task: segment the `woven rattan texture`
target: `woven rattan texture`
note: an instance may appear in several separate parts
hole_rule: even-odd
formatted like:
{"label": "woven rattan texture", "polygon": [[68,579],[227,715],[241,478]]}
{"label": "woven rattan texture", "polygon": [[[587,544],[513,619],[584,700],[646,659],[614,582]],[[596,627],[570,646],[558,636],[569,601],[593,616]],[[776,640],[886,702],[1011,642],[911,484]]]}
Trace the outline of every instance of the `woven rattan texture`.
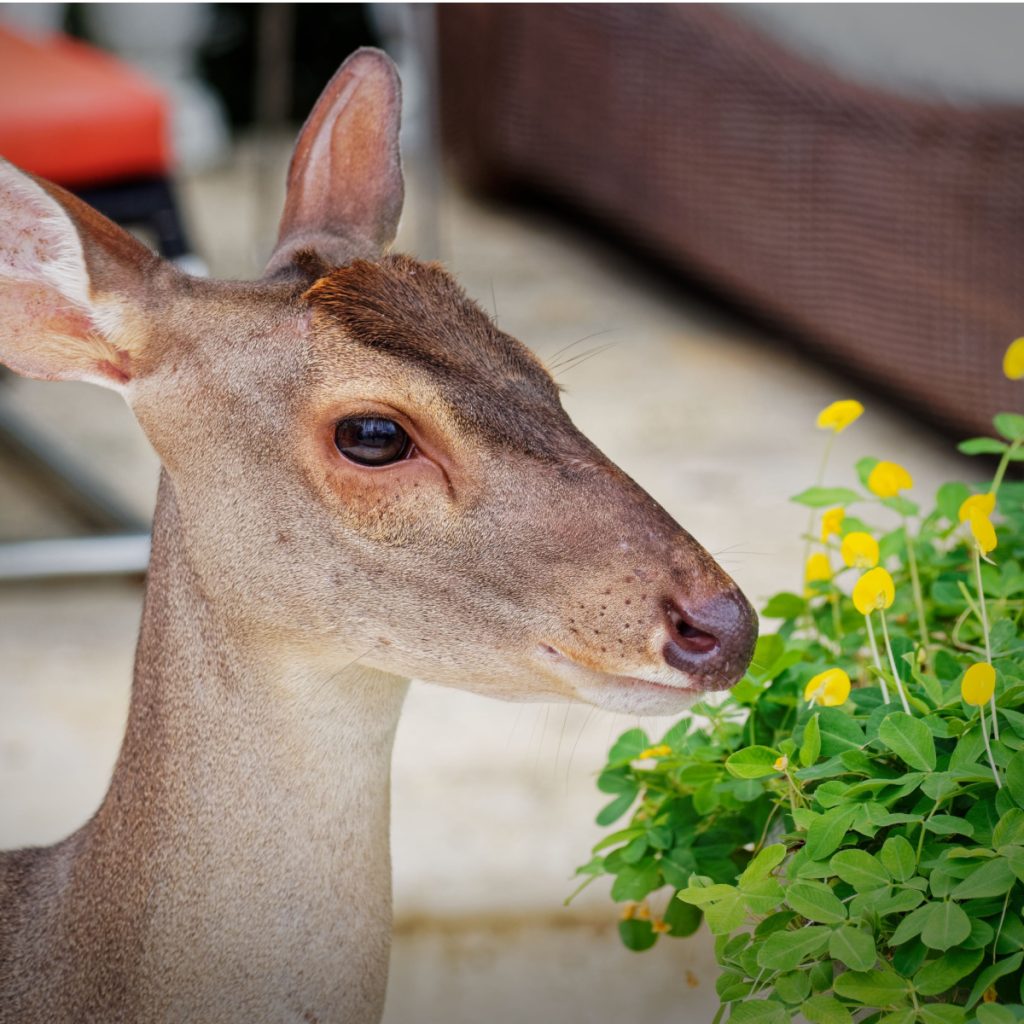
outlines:
{"label": "woven rattan texture", "polygon": [[1024,108],[965,109],[909,101],[845,81],[795,56],[713,5],[439,5],[445,138],[458,167],[476,184],[539,188],[605,221],[680,270],[698,274],[752,308],[787,324],[817,348],[878,387],[954,430],[986,430],[992,412],[1021,407],[1024,390],[1000,377],[1001,352],[1024,328]]}

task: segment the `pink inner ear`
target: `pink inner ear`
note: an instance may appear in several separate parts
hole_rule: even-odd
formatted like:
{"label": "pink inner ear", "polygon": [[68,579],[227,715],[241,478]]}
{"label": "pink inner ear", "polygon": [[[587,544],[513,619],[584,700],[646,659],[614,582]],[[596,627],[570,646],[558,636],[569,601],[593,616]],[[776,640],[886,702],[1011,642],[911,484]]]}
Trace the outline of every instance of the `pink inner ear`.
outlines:
{"label": "pink inner ear", "polygon": [[4,222],[0,242],[0,279],[55,284],[76,300],[87,300],[87,290],[81,253],[70,222],[62,215],[54,202],[35,184],[25,180],[11,168],[0,167],[0,213]]}
{"label": "pink inner ear", "polygon": [[[44,379],[63,379],[71,377],[112,377],[112,372],[99,366],[104,354],[101,346],[92,344],[95,331],[87,311],[73,305],[50,286],[26,281],[0,280],[0,328],[3,332],[0,357],[17,372]],[[68,344],[72,340],[83,343],[79,345]]]}
{"label": "pink inner ear", "polygon": [[312,240],[327,251],[320,254],[330,260],[346,250],[345,240],[367,242],[379,249],[392,242],[402,207],[403,189],[398,143],[400,116],[400,86],[394,66],[382,52],[363,49],[350,56],[328,84],[299,136],[289,173],[288,188],[277,253],[270,266],[277,268],[283,251],[293,250]]}

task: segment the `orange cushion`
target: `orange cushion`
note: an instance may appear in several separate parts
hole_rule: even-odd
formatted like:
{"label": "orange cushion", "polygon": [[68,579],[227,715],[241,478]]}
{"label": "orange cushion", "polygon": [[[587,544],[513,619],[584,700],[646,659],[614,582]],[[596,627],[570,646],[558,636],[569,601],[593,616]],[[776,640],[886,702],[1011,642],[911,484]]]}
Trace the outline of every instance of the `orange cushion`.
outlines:
{"label": "orange cushion", "polygon": [[134,70],[101,51],[60,34],[32,38],[0,26],[0,154],[23,169],[67,186],[100,184],[123,178],[166,173],[169,161],[166,100],[158,90]]}

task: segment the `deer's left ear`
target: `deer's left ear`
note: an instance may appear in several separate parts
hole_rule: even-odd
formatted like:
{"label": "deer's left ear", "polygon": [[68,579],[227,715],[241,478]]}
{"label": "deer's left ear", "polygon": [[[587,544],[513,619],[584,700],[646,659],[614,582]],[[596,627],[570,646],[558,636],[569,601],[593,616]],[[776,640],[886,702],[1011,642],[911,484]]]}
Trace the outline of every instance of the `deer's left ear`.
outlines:
{"label": "deer's left ear", "polygon": [[0,361],[21,375],[48,380],[86,380],[122,391],[131,379],[146,341],[139,304],[145,278],[159,268],[161,261],[136,239],[63,189],[34,178],[0,159]]}
{"label": "deer's left ear", "polygon": [[394,63],[381,51],[364,47],[350,56],[328,83],[301,131],[292,156],[278,241],[266,272],[269,277],[289,269],[301,253],[311,253],[328,265],[339,265],[354,256],[373,256],[394,241],[402,208],[404,193],[399,147],[399,131],[401,116],[401,86]]}

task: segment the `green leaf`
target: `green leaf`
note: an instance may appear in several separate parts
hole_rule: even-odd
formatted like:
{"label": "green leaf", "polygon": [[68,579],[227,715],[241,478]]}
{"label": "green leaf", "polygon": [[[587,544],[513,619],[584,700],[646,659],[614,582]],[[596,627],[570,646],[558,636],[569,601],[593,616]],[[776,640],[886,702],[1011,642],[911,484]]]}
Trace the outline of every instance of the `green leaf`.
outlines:
{"label": "green leaf", "polygon": [[715,935],[721,935],[733,932],[743,924],[747,916],[747,909],[738,891],[734,896],[722,900],[704,908],[704,916],[710,930]]}
{"label": "green leaf", "polygon": [[1018,970],[1024,960],[1024,952],[1019,952],[995,963],[984,969],[978,976],[965,1003],[965,1008],[970,1009],[984,993],[988,988],[1001,978]]}
{"label": "green leaf", "polygon": [[951,835],[956,834],[969,837],[974,835],[974,826],[966,819],[944,814],[936,814],[924,822],[925,828],[938,835]]}
{"label": "green leaf", "polygon": [[927,996],[940,995],[976,969],[984,958],[984,950],[978,949],[972,950],[953,948],[937,959],[923,966],[914,977],[914,985],[919,994]]}
{"label": "green leaf", "polygon": [[1019,880],[1024,881],[1024,848],[1017,846],[1006,846],[1000,848],[1000,853],[1005,856],[1010,869]]}
{"label": "green leaf", "polygon": [[735,886],[722,883],[712,883],[704,876],[693,876],[688,887],[679,891],[676,896],[684,902],[703,907],[730,896],[739,894]]}
{"label": "green leaf", "polygon": [[906,1008],[901,1010],[896,1011],[883,1015],[877,1022],[877,1024],[914,1024],[916,1016],[915,1012],[913,1008]]}
{"label": "green leaf", "polygon": [[1024,439],[1024,416],[1014,413],[1005,412],[994,415],[993,424],[998,433],[1002,435],[1005,439],[1012,442]]}
{"label": "green leaf", "polygon": [[775,595],[767,602],[762,611],[762,616],[766,618],[793,619],[802,614],[808,605],[805,599],[793,593],[783,592]]}
{"label": "green leaf", "polygon": [[785,890],[785,901],[790,907],[809,920],[825,924],[835,924],[846,920],[847,915],[845,906],[834,894],[828,886],[818,883],[807,881],[791,883]]}
{"label": "green leaf", "polygon": [[633,790],[632,792],[625,792],[603,807],[596,817],[596,823],[601,826],[606,826],[614,822],[629,810],[635,800],[637,791]]}
{"label": "green leaf", "polygon": [[880,460],[876,457],[870,456],[865,456],[855,462],[855,469],[858,477],[863,487],[867,488],[871,471],[876,467]]}
{"label": "green leaf", "polygon": [[1019,806],[1024,807],[1024,749],[1014,754],[1006,765],[1005,776],[1005,784],[1014,800]]}
{"label": "green leaf", "polygon": [[1007,450],[1008,445],[993,438],[985,437],[976,437],[961,442],[956,446],[960,452],[968,455],[991,454],[1001,454]]}
{"label": "green leaf", "polygon": [[766,914],[776,909],[781,903],[783,899],[783,890],[781,885],[775,878],[765,878],[745,884],[741,890],[742,897],[749,911],[755,915]]}
{"label": "green leaf", "polygon": [[683,937],[691,935],[697,931],[703,916],[700,909],[677,898],[672,898],[664,914],[664,920],[669,929],[669,934],[675,937]]}
{"label": "green leaf", "polygon": [[653,930],[651,922],[637,919],[619,921],[618,927],[620,938],[624,945],[630,950],[639,952],[651,948],[657,940],[658,936]]}
{"label": "green leaf", "polygon": [[659,867],[656,861],[650,860],[637,865],[626,865],[621,868],[612,885],[611,894],[613,901],[639,901],[662,884]]}
{"label": "green leaf", "polygon": [[878,859],[865,851],[857,849],[841,850],[831,858],[830,865],[834,873],[845,882],[853,886],[857,892],[867,892],[888,886],[891,882],[890,874]]}
{"label": "green leaf", "polygon": [[766,674],[782,656],[785,652],[785,641],[779,634],[761,634],[757,640],[751,662],[751,673],[755,678],[763,679]]}
{"label": "green leaf", "polygon": [[895,913],[905,914],[913,910],[923,902],[924,898],[922,893],[913,889],[904,889],[896,892],[891,896],[878,899],[878,892],[863,894],[871,910],[880,917]]}
{"label": "green leaf", "polygon": [[789,1014],[782,1004],[772,999],[756,999],[733,1004],[729,1019],[734,1024],[789,1024]]}
{"label": "green leaf", "polygon": [[847,972],[838,976],[835,980],[834,987],[836,994],[844,998],[858,1001],[870,1007],[888,1008],[902,1005],[907,1000],[907,982],[890,969],[880,969],[864,972]]}
{"label": "green leaf", "polygon": [[920,934],[931,912],[934,903],[929,903],[908,913],[898,924],[890,940],[890,946],[899,946]]}
{"label": "green leaf", "polygon": [[801,1004],[807,999],[810,994],[811,981],[807,972],[798,970],[776,976],[774,984],[774,994],[784,1002],[790,1005]]}
{"label": "green leaf", "polygon": [[897,881],[903,882],[912,877],[916,869],[916,858],[914,849],[905,837],[896,835],[886,839],[878,856],[882,864]]}
{"label": "green leaf", "polygon": [[621,863],[634,864],[642,860],[647,853],[649,847],[646,835],[640,835],[634,839],[619,851]]}
{"label": "green leaf", "polygon": [[651,742],[645,731],[638,729],[630,729],[623,733],[613,746],[609,753],[609,763],[622,762],[627,762],[635,758],[644,750],[651,746]]}
{"label": "green leaf", "polygon": [[998,857],[990,860],[980,866],[958,884],[951,893],[954,898],[962,900],[1001,896],[1008,892],[1015,883],[1016,878],[1006,858]]}
{"label": "green leaf", "polygon": [[909,499],[901,495],[897,495],[892,497],[881,499],[881,504],[886,507],[905,517],[916,516],[919,512],[919,506]]}
{"label": "green leaf", "polygon": [[774,844],[764,848],[750,861],[738,880],[740,887],[753,882],[768,878],[775,869],[784,860],[787,851],[784,844]]}
{"label": "green leaf", "polygon": [[768,936],[758,951],[757,960],[758,965],[766,970],[784,972],[793,970],[805,960],[816,956],[825,950],[828,944],[831,932],[829,928],[819,925],[812,925],[793,931],[781,931]]}
{"label": "green leaf", "polygon": [[944,951],[962,942],[971,934],[971,922],[967,915],[959,905],[951,901],[929,903],[921,934],[921,938],[925,945],[933,949]]}
{"label": "green leaf", "polygon": [[829,943],[829,956],[845,964],[849,969],[862,972],[867,971],[874,967],[878,956],[873,936],[866,930],[850,925],[845,925],[833,931]]}
{"label": "green leaf", "polygon": [[992,1003],[983,1003],[976,1008],[975,1013],[978,1024],[1016,1024],[1017,1017],[1008,1007]]}
{"label": "green leaf", "polygon": [[742,975],[731,971],[725,971],[719,975],[715,983],[716,992],[723,1003],[741,999],[749,994],[753,986],[752,982],[746,981]]}
{"label": "green leaf", "polygon": [[821,860],[828,856],[838,847],[845,837],[852,821],[860,808],[856,805],[844,805],[829,810],[813,821],[808,829],[805,848],[809,857],[814,860]]}
{"label": "green leaf", "polygon": [[891,750],[912,768],[927,772],[934,771],[936,764],[936,754],[933,736],[928,728],[921,720],[903,712],[894,712],[885,717],[879,726],[878,737]]}
{"label": "green leaf", "polygon": [[918,1008],[917,1015],[920,1024],[964,1024],[967,1015],[965,1009],[959,1006],[934,1003],[936,1004],[923,1004]]}
{"label": "green leaf", "polygon": [[724,763],[728,772],[736,778],[747,779],[756,779],[775,774],[780,771],[773,766],[780,755],[778,751],[768,747],[755,745],[737,751],[729,756]]}
{"label": "green leaf", "polygon": [[852,489],[840,487],[811,487],[790,498],[791,501],[813,508],[832,506],[845,506],[852,503],[865,500],[863,496]]}
{"label": "green leaf", "polygon": [[824,993],[832,987],[835,970],[832,961],[826,958],[811,964],[808,970],[813,992]]}
{"label": "green leaf", "polygon": [[[936,506],[945,519],[954,524],[959,523],[959,509],[963,502],[972,493],[965,484],[957,482],[950,482],[940,485],[936,495]],[[987,441],[991,439],[982,439]]]}
{"label": "green leaf", "polygon": [[822,995],[815,995],[806,1001],[802,1008],[803,1016],[812,1024],[852,1024],[852,1017],[849,1010],[838,1000],[832,996]]}
{"label": "green leaf", "polygon": [[801,765],[808,767],[816,763],[821,751],[821,738],[819,722],[819,715],[815,714],[807,722],[804,728],[803,738],[799,753],[799,758]]}
{"label": "green leaf", "polygon": [[866,744],[867,740],[862,728],[850,715],[836,708],[826,708],[819,711],[819,725],[821,736],[821,751],[827,758],[851,750],[858,750]]}

